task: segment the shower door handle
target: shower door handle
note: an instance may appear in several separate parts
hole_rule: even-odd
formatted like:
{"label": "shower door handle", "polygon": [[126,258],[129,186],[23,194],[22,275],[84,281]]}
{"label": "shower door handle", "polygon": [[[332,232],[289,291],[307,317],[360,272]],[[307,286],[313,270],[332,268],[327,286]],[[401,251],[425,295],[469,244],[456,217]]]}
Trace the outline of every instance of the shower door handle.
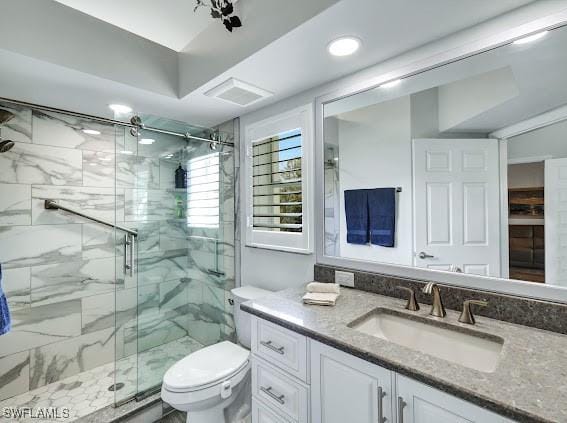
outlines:
{"label": "shower door handle", "polygon": [[128,247],[128,235],[124,235],[123,246],[123,267],[124,275],[127,276],[128,274],[128,265],[127,261]]}
{"label": "shower door handle", "polygon": [[123,246],[124,244],[123,264],[124,272],[125,276],[133,276],[133,238],[128,233],[124,237],[124,241]]}
{"label": "shower door handle", "polygon": [[129,239],[130,252],[129,257],[130,258],[129,263],[129,268],[131,278],[133,276],[134,258],[135,239],[136,238],[130,235],[127,235]]}

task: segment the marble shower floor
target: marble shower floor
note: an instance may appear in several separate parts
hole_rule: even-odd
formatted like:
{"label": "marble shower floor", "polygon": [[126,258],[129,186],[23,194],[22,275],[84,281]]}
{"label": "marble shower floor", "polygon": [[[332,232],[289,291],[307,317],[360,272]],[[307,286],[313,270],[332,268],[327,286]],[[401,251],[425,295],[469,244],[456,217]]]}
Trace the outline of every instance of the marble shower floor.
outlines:
{"label": "marble shower floor", "polygon": [[[49,421],[70,422],[85,416],[114,403],[115,393],[107,389],[116,381],[124,383],[124,387],[118,391],[118,400],[134,395],[137,389],[136,381],[138,373],[142,376],[139,382],[139,392],[159,384],[165,370],[171,365],[188,354],[204,346],[188,336],[175,341],[153,348],[139,354],[138,359],[139,370],[136,367],[137,359],[134,355],[119,361],[118,365],[111,363],[92,369],[0,402],[0,421],[35,422]],[[49,407],[54,407],[59,409],[68,408],[70,417],[52,418],[6,417],[5,408],[24,410],[32,409],[34,413]]]}

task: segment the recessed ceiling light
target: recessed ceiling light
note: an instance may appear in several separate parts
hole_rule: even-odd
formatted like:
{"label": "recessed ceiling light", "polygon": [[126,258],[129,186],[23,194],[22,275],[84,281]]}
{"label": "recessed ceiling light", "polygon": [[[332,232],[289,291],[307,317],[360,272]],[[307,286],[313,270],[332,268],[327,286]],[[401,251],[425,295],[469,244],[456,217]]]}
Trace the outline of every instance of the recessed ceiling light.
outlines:
{"label": "recessed ceiling light", "polygon": [[100,135],[101,133],[101,132],[97,130],[87,129],[82,129],[82,132],[89,135]]}
{"label": "recessed ceiling light", "polygon": [[398,79],[394,80],[380,85],[379,87],[382,88],[391,88],[396,86],[400,84],[402,81],[401,79]]}
{"label": "recessed ceiling light", "polygon": [[361,44],[361,40],[355,37],[349,36],[347,37],[342,37],[332,41],[328,46],[328,51],[331,55],[340,57],[344,56],[348,56],[354,54],[359,48]]}
{"label": "recessed ceiling light", "polygon": [[155,141],[154,139],[146,138],[142,138],[141,140],[140,138],[139,144],[146,145],[150,145],[154,143]]}
{"label": "recessed ceiling light", "polygon": [[120,151],[121,154],[130,155],[134,154],[133,153],[132,151],[124,150],[125,151]]}
{"label": "recessed ceiling light", "polygon": [[110,104],[109,107],[112,110],[116,113],[119,114],[127,114],[132,112],[132,108],[128,106],[119,104]]}
{"label": "recessed ceiling light", "polygon": [[537,40],[542,38],[547,35],[548,31],[544,31],[528,36],[524,37],[514,41],[513,44],[519,45],[523,44],[526,44]]}

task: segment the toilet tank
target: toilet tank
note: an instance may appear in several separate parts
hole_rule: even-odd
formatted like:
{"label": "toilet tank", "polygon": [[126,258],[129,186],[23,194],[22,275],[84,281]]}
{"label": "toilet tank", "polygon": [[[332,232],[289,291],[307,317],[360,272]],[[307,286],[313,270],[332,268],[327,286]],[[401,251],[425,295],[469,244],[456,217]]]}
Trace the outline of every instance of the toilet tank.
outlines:
{"label": "toilet tank", "polygon": [[231,290],[233,297],[233,313],[238,340],[241,345],[249,349],[251,348],[251,315],[240,310],[240,304],[247,301],[264,297],[272,293],[270,291],[251,286],[242,286]]}

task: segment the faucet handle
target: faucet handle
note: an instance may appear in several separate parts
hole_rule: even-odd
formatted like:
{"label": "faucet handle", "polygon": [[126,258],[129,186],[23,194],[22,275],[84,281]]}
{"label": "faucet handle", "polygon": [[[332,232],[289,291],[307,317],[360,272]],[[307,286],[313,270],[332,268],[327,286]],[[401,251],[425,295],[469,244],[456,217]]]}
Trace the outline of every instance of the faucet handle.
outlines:
{"label": "faucet handle", "polygon": [[397,290],[398,289],[408,292],[410,295],[408,299],[407,303],[405,307],[407,310],[414,311],[418,311],[420,308],[416,298],[415,290],[411,288],[403,286],[397,286]]}
{"label": "faucet handle", "polygon": [[472,304],[484,307],[488,306],[488,302],[485,300],[477,300],[469,299],[464,301],[463,305],[463,309],[458,321],[462,323],[474,325],[476,323],[474,315],[472,312],[471,305]]}

